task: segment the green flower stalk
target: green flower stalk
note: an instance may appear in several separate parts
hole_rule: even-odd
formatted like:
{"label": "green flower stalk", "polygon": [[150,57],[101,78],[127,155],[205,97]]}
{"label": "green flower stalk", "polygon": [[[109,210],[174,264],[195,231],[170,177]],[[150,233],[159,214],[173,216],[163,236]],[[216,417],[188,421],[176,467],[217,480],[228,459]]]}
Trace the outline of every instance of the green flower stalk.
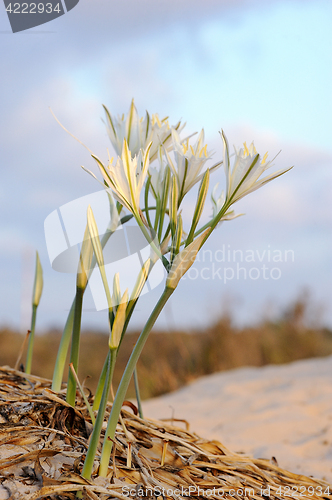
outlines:
{"label": "green flower stalk", "polygon": [[[148,276],[153,267],[154,264],[149,257],[144,264],[140,271],[133,289],[128,302],[126,310],[126,317],[120,340],[118,347],[119,349],[129,323],[132,314],[141,292],[148,278]],[[94,399],[93,410],[98,410],[100,403],[106,378],[107,369],[110,353],[108,352],[100,377],[98,383]],[[118,277],[118,272],[114,277],[114,283],[117,283]],[[113,295],[117,295],[114,290]],[[113,284],[113,290],[115,288]]]}
{"label": "green flower stalk", "polygon": [[187,238],[186,239],[186,247],[193,241],[195,230],[201,217],[205,202],[209,186],[209,179],[210,173],[208,169],[204,175],[200,184],[196,205],[194,213],[190,230]]}
{"label": "green flower stalk", "polygon": [[193,264],[197,256],[201,241],[205,238],[205,234],[211,230],[209,229],[179,253],[175,258],[167,279],[165,289],[163,293],[151,314],[135,345],[124,372],[113,403],[104,440],[99,471],[99,475],[105,477],[107,474],[109,461],[117,423],[119,419],[121,409],[130,381],[132,377],[138,360],[149,335],[154,324],[166,303],[176,288],[181,278]]}
{"label": "green flower stalk", "polygon": [[171,174],[170,168],[168,166],[165,170],[165,172],[163,180],[163,190],[160,201],[160,208],[158,226],[158,240],[162,242],[162,234],[167,205],[170,186]]}
{"label": "green flower stalk", "polygon": [[103,424],[105,411],[110,390],[113,373],[114,365],[115,367],[116,350],[110,351],[107,360],[105,379],[100,403],[96,420],[94,426],[86,456],[81,474],[84,478],[89,480],[91,476],[96,453],[99,443],[101,430]]}
{"label": "green flower stalk", "polygon": [[178,188],[177,181],[175,176],[173,176],[172,179],[172,183],[170,191],[169,210],[170,227],[171,231],[172,238],[173,238],[176,230],[177,224],[178,201]]}
{"label": "green flower stalk", "polygon": [[170,263],[172,264],[176,255],[179,253],[182,240],[183,232],[183,224],[181,214],[179,214],[177,220],[176,230],[175,231],[170,252]]}
{"label": "green flower stalk", "polygon": [[42,267],[40,261],[38,252],[36,252],[36,258],[35,275],[33,291],[32,304],[32,312],[31,327],[30,331],[28,347],[26,359],[26,365],[25,370],[27,374],[31,373],[33,351],[35,331],[36,318],[37,310],[40,300],[43,288],[43,272]]}
{"label": "green flower stalk", "polygon": [[57,355],[56,361],[53,373],[52,386],[52,390],[56,392],[60,392],[65,367],[66,359],[69,348],[72,335],[74,318],[75,307],[76,299],[76,295],[70,309],[65,325],[62,335]]}
{"label": "green flower stalk", "polygon": [[93,405],[92,407],[93,411],[97,411],[99,408],[104,388],[107,375],[108,371],[108,368],[110,360],[110,354],[109,349],[101,372],[95,393]]}
{"label": "green flower stalk", "polygon": [[118,305],[109,339],[109,355],[107,359],[107,369],[105,381],[96,421],[94,426],[82,472],[82,476],[87,479],[90,479],[92,472],[94,460],[98,445],[108,399],[113,375],[117,352],[126,317],[126,310],[128,295],[128,291],[126,290],[119,305]]}
{"label": "green flower stalk", "polygon": [[135,345],[124,372],[114,400],[103,444],[102,453],[99,470],[99,476],[106,477],[108,470],[108,466],[117,424],[118,422],[121,409],[128,387],[138,360],[150,332],[154,324],[167,301],[172,294],[174,289],[166,287],[162,295],[150,316]]}
{"label": "green flower stalk", "polygon": [[135,366],[133,374],[134,380],[135,391],[137,404],[138,414],[141,419],[145,418],[144,417],[143,412],[141,401],[141,399],[139,385],[137,369],[137,366]]}
{"label": "green flower stalk", "polygon": [[[72,333],[72,337],[70,361],[76,374],[78,370],[79,350],[83,297],[88,280],[88,274],[91,266],[93,253],[93,246],[90,237],[88,223],[85,230],[81,251],[76,283],[76,291],[74,311]],[[76,391],[76,380],[72,370],[69,369],[66,400],[70,404],[75,407]]]}

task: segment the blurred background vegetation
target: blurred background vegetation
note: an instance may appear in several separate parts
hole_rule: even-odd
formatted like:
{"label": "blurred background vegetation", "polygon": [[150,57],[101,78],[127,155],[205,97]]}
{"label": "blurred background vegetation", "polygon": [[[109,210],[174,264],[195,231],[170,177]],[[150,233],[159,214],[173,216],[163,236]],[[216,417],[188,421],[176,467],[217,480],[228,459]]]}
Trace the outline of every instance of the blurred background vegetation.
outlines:
{"label": "blurred background vegetation", "polygon": [[[224,313],[220,319],[203,331],[175,331],[171,332],[153,331],[148,340],[138,364],[138,374],[140,382],[141,395],[143,399],[160,395],[177,389],[198,377],[215,372],[245,366],[262,366],[268,364],[288,363],[295,360],[332,354],[332,331],[319,325],[319,315],[315,314],[308,294],[304,293],[275,321],[265,320],[255,326],[240,328],[235,327],[231,313]],[[79,375],[81,381],[85,380],[85,385],[94,392],[107,351],[108,337],[105,332],[86,331],[82,333]],[[51,378],[62,331],[52,330],[36,337],[32,369],[32,374]],[[3,328],[0,332],[0,365],[14,366],[24,339],[22,334]],[[115,389],[139,332],[127,333],[119,352],[114,378]],[[134,397],[133,385],[129,388],[128,397]],[[25,353],[21,359],[25,360]]]}

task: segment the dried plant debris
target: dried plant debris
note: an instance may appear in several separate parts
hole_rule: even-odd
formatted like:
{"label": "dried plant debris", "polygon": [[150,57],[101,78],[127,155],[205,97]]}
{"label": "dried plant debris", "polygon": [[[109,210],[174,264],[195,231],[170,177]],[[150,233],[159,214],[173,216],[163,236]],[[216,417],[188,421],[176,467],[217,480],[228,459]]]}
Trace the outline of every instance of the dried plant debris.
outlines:
{"label": "dried plant debris", "polygon": [[[78,393],[76,410],[66,403],[64,393],[53,393],[50,380],[26,374],[4,366],[0,371],[0,499],[30,500],[45,499],[125,499],[153,498],[174,499],[201,498],[242,500],[247,499],[292,499],[297,498],[332,499],[332,486],[324,481],[294,474],[278,467],[276,460],[256,459],[230,451],[218,441],[209,441],[189,432],[189,425],[182,421],[183,428],[162,421],[142,420],[136,414],[136,407],[130,402],[122,411],[122,420],[118,427],[107,478],[101,478],[97,476],[98,460],[91,481],[84,480],[80,475],[92,428],[91,420],[83,400]],[[87,398],[92,402],[93,398],[90,393]],[[106,418],[112,406],[109,404]]]}

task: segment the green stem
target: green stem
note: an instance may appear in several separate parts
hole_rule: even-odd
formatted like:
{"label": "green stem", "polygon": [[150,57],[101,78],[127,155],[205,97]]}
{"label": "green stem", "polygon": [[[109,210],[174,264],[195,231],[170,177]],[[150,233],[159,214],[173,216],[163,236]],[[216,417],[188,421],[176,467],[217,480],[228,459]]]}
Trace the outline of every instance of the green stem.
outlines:
{"label": "green stem", "polygon": [[165,211],[161,211],[159,219],[158,236],[158,241],[161,241],[162,239],[162,234],[164,222]]}
{"label": "green stem", "polygon": [[[231,203],[226,201],[221,209],[215,218],[207,225],[211,227],[211,229],[209,232],[205,237],[201,243],[200,248],[202,248],[202,247],[217,225],[222,217],[227,211],[231,205]],[[199,234],[203,228],[205,228],[205,226],[204,226],[196,233]]]}
{"label": "green stem", "polygon": [[33,352],[34,341],[35,331],[36,315],[37,311],[37,305],[33,304],[32,309],[31,327],[30,331],[28,347],[26,361],[26,366],[25,371],[28,375],[29,374],[31,373],[31,369]]}
{"label": "green stem", "polygon": [[[83,301],[84,289],[77,287],[76,291],[75,304],[71,347],[70,363],[72,363],[76,373],[78,372],[79,347],[80,337],[81,324],[82,308]],[[66,400],[70,405],[75,406],[76,390],[76,381],[74,376],[71,370],[69,369]]]}
{"label": "green stem", "polygon": [[168,236],[171,231],[171,225],[172,224],[168,223],[164,236],[162,240],[161,245],[162,245],[165,240],[166,240]]}
{"label": "green stem", "polygon": [[91,419],[93,426],[95,423],[95,417],[93,413],[93,411],[89,402],[85,394],[83,387],[80,382],[76,373],[73,367],[72,363],[71,362],[69,366],[71,370],[72,371],[82,396],[85,403]]}
{"label": "green stem", "polygon": [[[108,353],[99,379],[97,389],[95,395],[93,406],[93,410],[98,410],[101,398],[106,376],[109,353]],[[127,314],[126,319],[121,336],[119,344],[117,349],[117,353],[118,353],[123,339],[128,327],[130,319],[133,313],[139,298],[138,296],[136,299],[129,301],[127,308]],[[145,281],[146,282],[153,266],[154,265],[150,265],[150,267],[147,273]]]}
{"label": "green stem", "polygon": [[62,382],[64,369],[72,332],[73,328],[74,313],[75,309],[75,305],[76,297],[75,297],[72,304],[70,311],[67,318],[66,322],[61,339],[60,344],[58,351],[55,365],[53,375],[52,386],[52,390],[56,392],[60,392]]}
{"label": "green stem", "polygon": [[158,197],[156,200],[156,209],[154,225],[154,230],[156,233],[158,226],[158,225],[160,214],[160,201]]}
{"label": "green stem", "polygon": [[104,440],[102,453],[99,471],[99,475],[103,477],[107,475],[109,461],[116,428],[124,399],[137,362],[150,332],[161,311],[174,290],[166,287],[163,293],[151,314],[136,343],[125,369],[115,397],[112,408]]}
{"label": "green stem", "polygon": [[152,227],[149,211],[148,203],[149,189],[149,188],[151,181],[149,176],[146,183],[144,199],[145,203],[145,214],[149,227]]}
{"label": "green stem", "polygon": [[143,414],[143,410],[142,408],[140,392],[139,385],[137,370],[137,366],[135,366],[133,375],[134,377],[134,382],[136,398],[137,402],[138,412],[141,419],[145,418],[144,417]]}
{"label": "green stem", "polygon": [[139,216],[135,216],[135,218],[143,234],[153,250],[161,260],[163,256],[160,251],[160,248],[157,248],[157,247],[148,231],[146,227]]}
{"label": "green stem", "polygon": [[108,368],[110,353],[110,351],[108,351],[102,370],[98,383],[95,395],[92,409],[96,412],[99,408],[100,403],[102,396],[103,390],[105,383]]}
{"label": "green stem", "polygon": [[107,358],[107,375],[98,412],[97,417],[90,440],[89,448],[88,449],[85,460],[81,475],[85,478],[89,480],[91,476],[96,453],[99,442],[105,412],[110,390],[114,369],[116,358],[116,349],[111,350]]}

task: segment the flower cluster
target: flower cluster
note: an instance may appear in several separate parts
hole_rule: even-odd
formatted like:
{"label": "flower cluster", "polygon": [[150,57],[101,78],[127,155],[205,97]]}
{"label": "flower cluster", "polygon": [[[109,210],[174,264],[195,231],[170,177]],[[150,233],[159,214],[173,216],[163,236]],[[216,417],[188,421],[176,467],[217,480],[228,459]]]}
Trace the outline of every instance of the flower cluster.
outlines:
{"label": "flower cluster", "polygon": [[145,118],[139,117],[133,99],[127,116],[123,115],[120,117],[113,117],[105,106],[104,107],[106,114],[108,135],[117,154],[121,155],[125,139],[133,156],[137,155],[141,150],[145,150],[150,142],[152,146],[150,152],[150,160],[152,161],[156,158],[159,145],[162,144],[167,148],[171,140],[171,130],[177,130],[181,132],[185,125],[181,125],[180,120],[174,127],[170,127],[167,117],[162,119],[159,118],[158,114],[153,114],[151,117],[147,111]]}
{"label": "flower cluster", "polygon": [[[181,219],[181,205],[186,194],[198,183],[202,183],[207,171],[211,174],[223,164],[225,173],[225,192],[217,193],[220,180],[214,187],[211,194],[212,208],[212,219],[200,229],[192,234],[189,242],[185,240],[186,233],[181,229],[180,246],[186,246],[207,227],[215,228],[220,222],[238,217],[230,207],[237,201],[285,172],[289,169],[281,170],[262,178],[262,174],[273,165],[264,154],[263,159],[257,152],[252,142],[248,148],[245,142],[242,148],[234,148],[235,152],[232,167],[230,161],[228,141],[223,131],[221,133],[224,149],[223,159],[208,168],[207,164],[213,154],[205,144],[204,129],[199,133],[195,142],[191,145],[189,136],[182,140],[181,133],[185,125],[181,125],[180,121],[174,126],[170,126],[167,118],[160,120],[158,114],[147,115],[141,119],[132,100],[128,114],[117,118],[113,117],[105,106],[108,133],[117,156],[116,160],[110,159],[108,165],[104,165],[99,159],[95,157],[101,172],[105,186],[111,189],[116,200],[133,214],[148,239],[154,240],[157,233],[160,246],[169,236],[170,228],[172,235],[171,246],[174,250],[175,234],[179,237],[178,223]],[[205,179],[204,200],[197,201],[192,228],[196,228],[202,213],[208,187],[209,179]],[[180,251],[179,243],[178,248],[172,258]],[[151,200],[154,200],[155,206],[151,208]],[[169,224],[164,225],[168,216]],[[142,190],[145,194],[143,202]]]}

